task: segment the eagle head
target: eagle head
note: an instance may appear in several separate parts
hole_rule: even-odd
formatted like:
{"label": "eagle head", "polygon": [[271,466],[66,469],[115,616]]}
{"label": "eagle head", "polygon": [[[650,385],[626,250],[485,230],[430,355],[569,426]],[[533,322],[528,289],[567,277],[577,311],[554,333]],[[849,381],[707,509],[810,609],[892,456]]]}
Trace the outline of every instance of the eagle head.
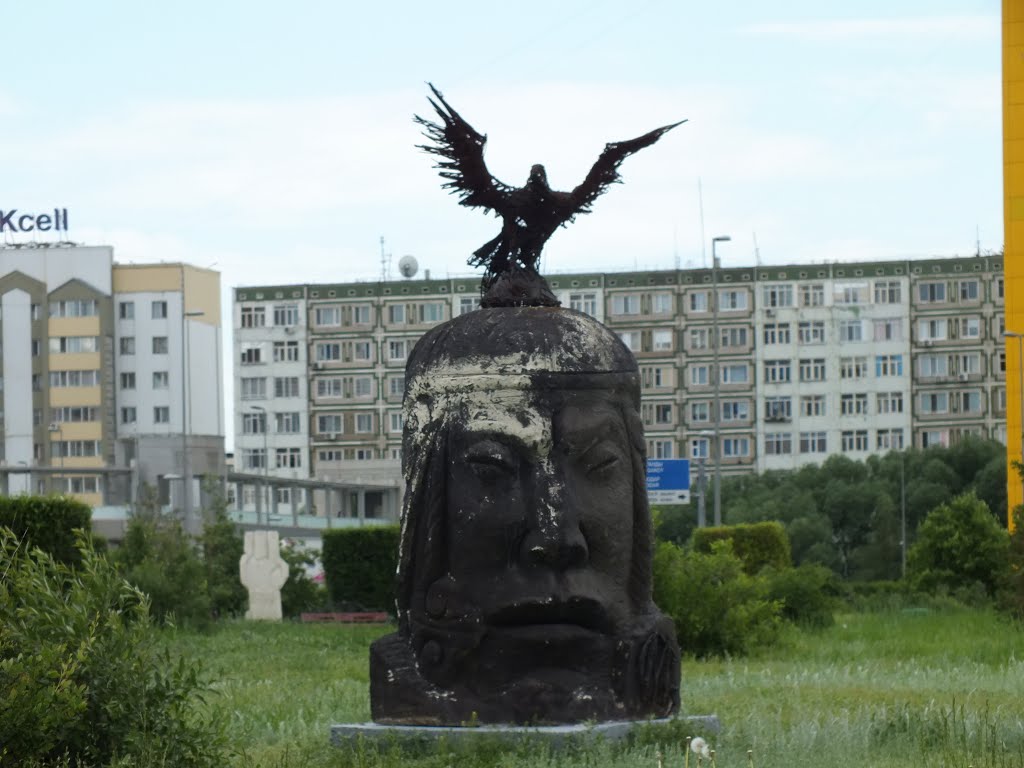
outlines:
{"label": "eagle head", "polygon": [[531,169],[527,184],[528,187],[536,187],[538,186],[544,189],[550,189],[548,183],[545,169],[543,165],[534,164]]}

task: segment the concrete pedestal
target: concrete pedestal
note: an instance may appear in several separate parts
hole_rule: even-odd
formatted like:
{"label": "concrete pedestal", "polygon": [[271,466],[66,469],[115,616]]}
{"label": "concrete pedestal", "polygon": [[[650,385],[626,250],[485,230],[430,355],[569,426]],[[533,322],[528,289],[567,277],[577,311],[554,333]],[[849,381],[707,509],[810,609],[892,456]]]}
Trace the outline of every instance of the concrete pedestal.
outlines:
{"label": "concrete pedestal", "polygon": [[354,746],[361,738],[373,743],[428,747],[442,739],[451,744],[467,746],[476,741],[497,740],[515,743],[533,739],[554,749],[596,740],[617,741],[624,739],[635,729],[648,725],[685,723],[691,726],[695,736],[720,732],[721,725],[717,715],[691,715],[667,719],[622,721],[600,723],[547,726],[484,725],[473,727],[383,725],[377,723],[337,724],[331,727],[331,744],[340,747]]}

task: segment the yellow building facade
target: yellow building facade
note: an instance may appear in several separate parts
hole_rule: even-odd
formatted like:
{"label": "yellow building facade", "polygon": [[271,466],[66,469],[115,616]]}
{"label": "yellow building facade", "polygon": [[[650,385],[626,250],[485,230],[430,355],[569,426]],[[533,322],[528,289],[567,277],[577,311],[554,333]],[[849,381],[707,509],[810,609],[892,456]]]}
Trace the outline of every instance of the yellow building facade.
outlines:
{"label": "yellow building facade", "polygon": [[[1002,10],[1003,114],[1003,137],[1005,257],[1004,261],[1006,329],[1008,333],[1024,334],[1024,0],[1003,0]],[[1024,502],[1024,483],[1012,464],[1024,459],[1024,423],[1022,419],[1022,405],[1021,376],[1024,364],[1020,354],[1024,338],[1011,336],[1007,341],[1007,418],[1008,508],[1013,509]]]}

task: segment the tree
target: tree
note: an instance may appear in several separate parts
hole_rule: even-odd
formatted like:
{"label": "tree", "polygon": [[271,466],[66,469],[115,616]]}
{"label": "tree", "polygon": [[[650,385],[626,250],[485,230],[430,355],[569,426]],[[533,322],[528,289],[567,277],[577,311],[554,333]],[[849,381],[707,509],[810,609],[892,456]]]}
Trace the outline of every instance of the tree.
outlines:
{"label": "tree", "polygon": [[995,596],[1009,574],[1010,540],[1007,531],[1002,528],[985,503],[972,490],[937,507],[929,513],[920,527],[917,540],[908,555],[908,574],[917,588],[932,592],[939,588],[954,590],[976,584],[982,585],[988,595]]}

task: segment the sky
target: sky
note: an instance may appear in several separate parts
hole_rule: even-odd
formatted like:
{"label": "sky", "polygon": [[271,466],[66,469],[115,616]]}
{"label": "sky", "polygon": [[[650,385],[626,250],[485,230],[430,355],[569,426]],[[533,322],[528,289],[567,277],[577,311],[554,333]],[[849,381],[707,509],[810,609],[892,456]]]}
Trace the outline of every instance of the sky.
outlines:
{"label": "sky", "polygon": [[0,210],[68,208],[72,241],[113,246],[117,262],[185,261],[222,272],[227,328],[232,287],[398,278],[397,260],[410,253],[432,277],[473,274],[466,258],[499,231],[498,219],[462,206],[443,190],[412,115],[429,116],[427,81],[434,83],[462,116],[488,138],[485,158],[494,177],[515,187],[525,182],[531,164],[543,163],[553,188],[569,190],[582,180],[606,142],[627,139],[681,119],[688,121],[621,165],[624,184],[613,186],[586,215],[550,238],[541,267],[552,272],[698,267],[710,260],[710,238],[729,235],[717,251],[724,266],[951,256],[1002,250],[1000,0],[884,0],[697,3],[678,0],[519,0],[507,3],[179,0],[170,4],[129,0],[0,0],[5,21],[0,56]]}

